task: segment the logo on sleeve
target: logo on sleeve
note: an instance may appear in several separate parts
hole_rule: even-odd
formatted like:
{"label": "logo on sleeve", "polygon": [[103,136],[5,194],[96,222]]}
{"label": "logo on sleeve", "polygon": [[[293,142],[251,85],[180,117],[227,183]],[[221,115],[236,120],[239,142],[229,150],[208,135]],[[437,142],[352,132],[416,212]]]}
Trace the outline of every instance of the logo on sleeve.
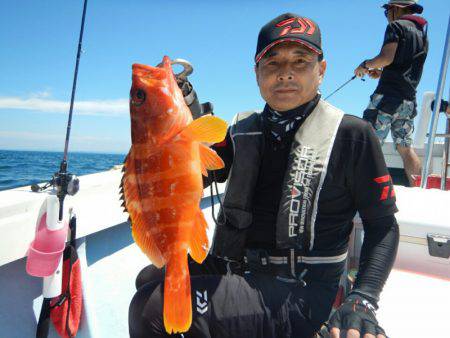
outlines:
{"label": "logo on sleeve", "polygon": [[395,197],[395,193],[392,182],[392,179],[390,175],[386,175],[378,177],[373,180],[380,185],[381,185],[382,189],[381,195],[379,200],[382,201]]}

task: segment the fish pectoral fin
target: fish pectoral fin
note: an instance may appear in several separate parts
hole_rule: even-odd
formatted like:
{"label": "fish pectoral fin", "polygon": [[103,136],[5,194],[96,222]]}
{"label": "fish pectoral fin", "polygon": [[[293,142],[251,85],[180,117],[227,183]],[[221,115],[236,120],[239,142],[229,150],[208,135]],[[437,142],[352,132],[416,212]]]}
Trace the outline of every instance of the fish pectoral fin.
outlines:
{"label": "fish pectoral fin", "polygon": [[188,138],[192,140],[200,142],[217,143],[223,141],[226,135],[227,123],[223,120],[215,116],[207,115],[194,120],[181,132],[181,136]]}
{"label": "fish pectoral fin", "polygon": [[[210,170],[215,170],[224,168],[225,165],[223,161],[217,153],[212,149],[211,149],[203,144],[199,144],[199,150],[202,167],[206,167],[204,168]],[[203,176],[208,176],[207,174]],[[203,170],[202,168],[202,172],[203,174]]]}
{"label": "fish pectoral fin", "polygon": [[201,162],[200,164],[201,168],[201,172],[203,176],[208,177],[208,173],[205,165],[203,165],[205,164]]}
{"label": "fish pectoral fin", "polygon": [[207,255],[209,250],[209,244],[207,235],[207,231],[208,225],[201,210],[200,209],[197,215],[195,227],[195,231],[193,231],[191,240],[190,245],[190,255],[194,261],[200,264],[203,262]]}

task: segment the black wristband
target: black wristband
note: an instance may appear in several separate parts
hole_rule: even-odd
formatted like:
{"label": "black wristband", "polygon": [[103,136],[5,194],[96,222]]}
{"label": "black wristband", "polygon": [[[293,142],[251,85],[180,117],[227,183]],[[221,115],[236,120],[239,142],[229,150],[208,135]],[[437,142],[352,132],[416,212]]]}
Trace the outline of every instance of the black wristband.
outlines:
{"label": "black wristband", "polygon": [[357,295],[366,299],[376,308],[374,309],[378,309],[378,305],[379,297],[376,296],[364,291],[356,289],[353,289],[349,294],[349,296],[353,295]]}
{"label": "black wristband", "polygon": [[367,70],[369,70],[369,69],[366,64],[367,60],[364,60],[360,65],[361,67]]}

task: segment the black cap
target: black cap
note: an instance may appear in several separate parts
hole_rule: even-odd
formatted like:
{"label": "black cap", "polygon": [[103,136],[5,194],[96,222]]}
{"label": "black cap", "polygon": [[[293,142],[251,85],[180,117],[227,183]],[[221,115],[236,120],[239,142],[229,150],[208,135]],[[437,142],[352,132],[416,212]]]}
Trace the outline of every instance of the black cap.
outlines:
{"label": "black cap", "polygon": [[258,63],[268,50],[274,46],[282,42],[288,42],[290,41],[299,43],[316,53],[320,55],[323,53],[321,45],[321,35],[319,27],[314,21],[308,18],[299,16],[298,14],[286,13],[277,17],[262,27],[259,33],[257,47],[255,57],[255,62]]}

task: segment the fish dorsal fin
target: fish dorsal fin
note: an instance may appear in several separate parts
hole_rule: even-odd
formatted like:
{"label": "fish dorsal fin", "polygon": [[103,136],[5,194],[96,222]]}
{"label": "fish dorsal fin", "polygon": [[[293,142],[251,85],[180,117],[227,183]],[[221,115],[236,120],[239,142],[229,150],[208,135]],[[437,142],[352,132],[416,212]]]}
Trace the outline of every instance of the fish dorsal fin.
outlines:
{"label": "fish dorsal fin", "polygon": [[216,170],[221,169],[225,166],[223,161],[216,152],[203,144],[199,143],[199,150],[202,168],[202,174],[207,177],[208,176],[206,170]]}
{"label": "fish dorsal fin", "polygon": [[202,142],[215,143],[221,142],[225,138],[227,127],[227,123],[223,120],[217,117],[211,115],[207,115],[194,120],[181,132],[180,136],[190,139],[194,141]]}

